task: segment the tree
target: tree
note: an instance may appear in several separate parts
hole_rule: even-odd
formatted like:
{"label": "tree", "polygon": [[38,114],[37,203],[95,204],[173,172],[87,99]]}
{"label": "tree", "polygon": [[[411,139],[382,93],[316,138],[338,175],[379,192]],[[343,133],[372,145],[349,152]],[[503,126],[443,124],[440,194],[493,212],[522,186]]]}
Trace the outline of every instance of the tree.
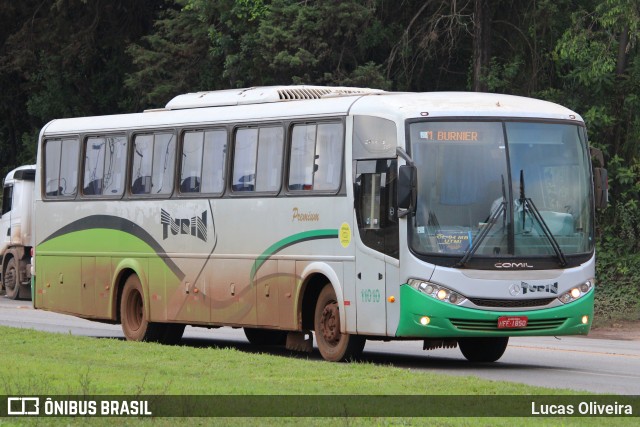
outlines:
{"label": "tree", "polygon": [[136,108],[160,107],[178,93],[215,89],[217,80],[222,71],[222,66],[210,54],[209,34],[211,27],[209,20],[194,2],[176,2],[175,7],[166,9],[154,23],[154,31],[142,37],[140,41],[129,45],[126,50],[136,68],[127,75],[125,82],[127,88],[135,94]]}
{"label": "tree", "polygon": [[491,54],[491,44],[492,16],[493,12],[487,0],[474,0],[473,53],[473,91],[485,92],[488,90],[487,77],[489,70]]}
{"label": "tree", "polygon": [[4,118],[0,127],[3,149],[3,161],[5,168],[12,168],[21,163],[35,161],[35,139],[41,125],[54,118],[112,113],[128,108],[131,103],[123,84],[124,74],[132,65],[123,48],[149,30],[156,9],[163,5],[163,0],[150,0],[131,2],[125,0],[111,1],[58,0],[52,3],[28,0],[1,6],[7,21],[2,31],[3,46],[0,55],[0,82],[4,88],[0,108]]}

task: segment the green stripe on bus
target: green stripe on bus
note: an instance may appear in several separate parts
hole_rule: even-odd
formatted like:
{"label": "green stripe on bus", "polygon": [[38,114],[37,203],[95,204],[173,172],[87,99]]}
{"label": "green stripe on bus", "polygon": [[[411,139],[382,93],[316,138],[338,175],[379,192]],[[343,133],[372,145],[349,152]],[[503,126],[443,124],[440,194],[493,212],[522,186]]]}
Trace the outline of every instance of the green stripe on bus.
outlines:
{"label": "green stripe on bus", "polygon": [[339,238],[339,229],[319,229],[319,230],[315,230],[298,233],[287,237],[275,243],[265,250],[256,260],[251,271],[250,278],[252,283],[254,282],[257,272],[265,262],[276,253],[288,247],[305,241],[322,239]]}

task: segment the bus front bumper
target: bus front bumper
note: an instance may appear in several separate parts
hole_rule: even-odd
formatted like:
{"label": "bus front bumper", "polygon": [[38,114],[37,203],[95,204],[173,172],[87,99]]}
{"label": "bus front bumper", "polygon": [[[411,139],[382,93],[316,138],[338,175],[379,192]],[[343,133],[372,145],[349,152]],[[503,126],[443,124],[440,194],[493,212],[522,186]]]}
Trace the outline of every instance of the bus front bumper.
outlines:
{"label": "bus front bumper", "polygon": [[[469,337],[510,336],[540,336],[585,335],[589,332],[593,318],[594,289],[579,299],[571,303],[553,308],[523,311],[495,311],[467,308],[436,300],[405,284],[400,288],[400,319],[396,336],[406,338],[446,338]],[[522,328],[498,328],[498,319],[505,316],[527,317],[527,326]],[[583,323],[584,316],[588,316],[587,322]],[[428,317],[428,322],[422,318]]]}

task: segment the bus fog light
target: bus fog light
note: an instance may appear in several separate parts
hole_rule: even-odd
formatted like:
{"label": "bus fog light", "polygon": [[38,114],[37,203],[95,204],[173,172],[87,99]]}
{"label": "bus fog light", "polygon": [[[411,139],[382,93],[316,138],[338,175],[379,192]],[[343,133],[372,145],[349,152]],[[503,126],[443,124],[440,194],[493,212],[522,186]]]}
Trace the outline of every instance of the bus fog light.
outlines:
{"label": "bus fog light", "polygon": [[589,320],[589,316],[585,315],[581,318],[582,324],[588,324]]}
{"label": "bus fog light", "polygon": [[425,326],[429,324],[430,322],[430,318],[428,316],[424,316],[420,318],[420,321],[421,325]]}

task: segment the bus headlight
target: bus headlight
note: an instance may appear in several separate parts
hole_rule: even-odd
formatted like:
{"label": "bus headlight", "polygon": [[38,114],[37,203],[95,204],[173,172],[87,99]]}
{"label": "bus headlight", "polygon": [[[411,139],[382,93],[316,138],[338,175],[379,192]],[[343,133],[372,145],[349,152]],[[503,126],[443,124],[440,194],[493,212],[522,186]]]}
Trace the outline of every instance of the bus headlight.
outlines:
{"label": "bus headlight", "polygon": [[558,298],[563,304],[566,304],[574,301],[582,297],[588,293],[594,286],[595,279],[590,279],[579,285],[574,287],[568,291],[560,295]]}
{"label": "bus headlight", "polygon": [[407,283],[414,288],[425,294],[430,296],[440,301],[447,302],[455,305],[459,305],[465,301],[466,297],[445,287],[428,282],[416,279],[410,279]]}

